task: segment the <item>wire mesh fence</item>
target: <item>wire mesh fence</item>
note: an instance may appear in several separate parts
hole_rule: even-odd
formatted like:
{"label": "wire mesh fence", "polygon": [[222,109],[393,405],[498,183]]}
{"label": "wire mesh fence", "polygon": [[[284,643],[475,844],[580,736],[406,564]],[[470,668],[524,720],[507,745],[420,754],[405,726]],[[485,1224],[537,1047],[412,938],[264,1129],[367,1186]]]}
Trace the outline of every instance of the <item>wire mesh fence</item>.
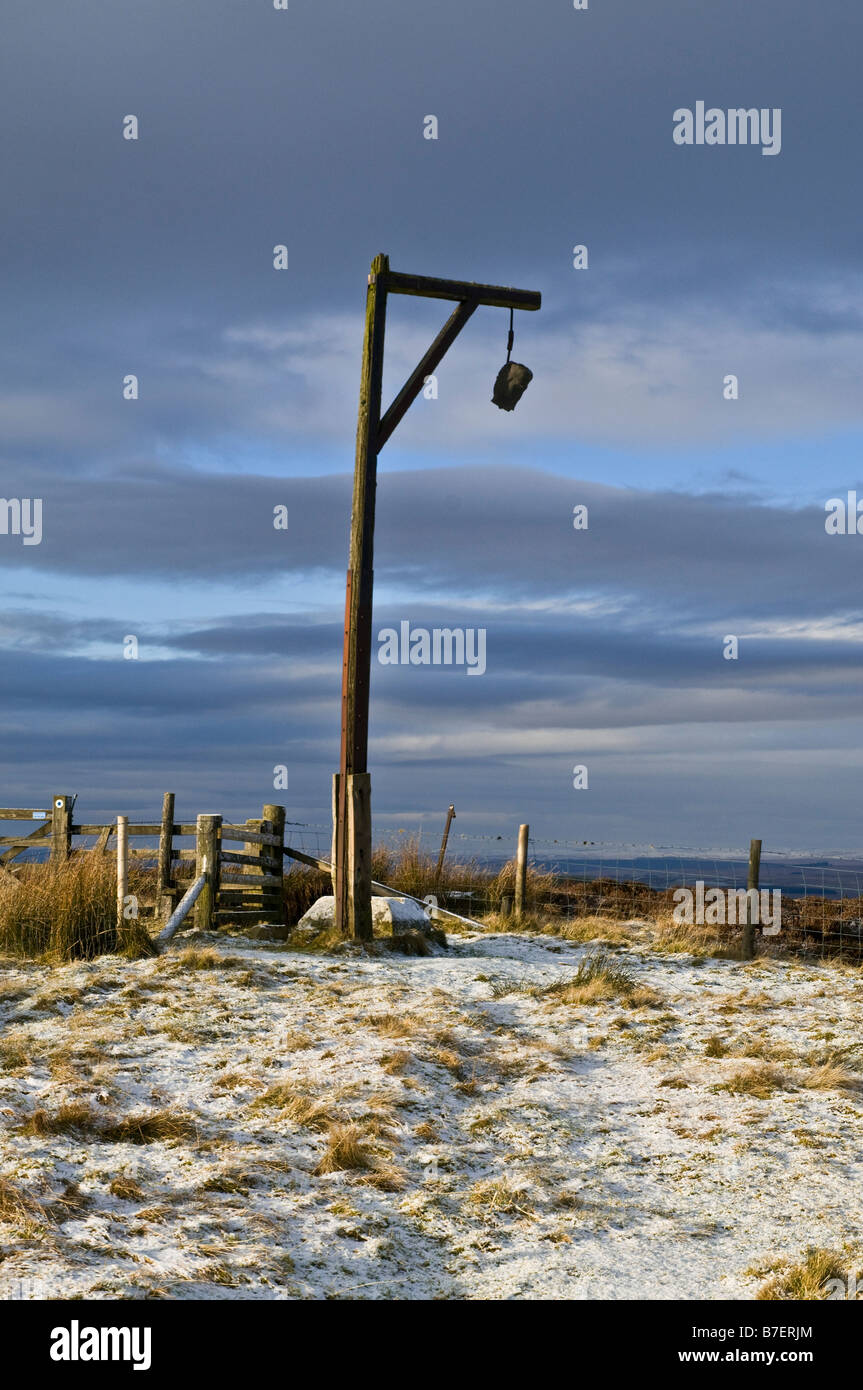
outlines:
{"label": "wire mesh fence", "polygon": [[[747,888],[749,847],[703,847],[641,842],[579,841],[531,835],[525,910],[551,924],[592,917],[621,921],[671,919],[687,925],[686,904],[681,902],[680,889],[692,894],[693,922],[723,929],[731,939],[742,932],[742,900]],[[779,931],[764,931],[774,947],[843,956],[863,962],[863,852],[764,848],[760,858],[759,894],[772,924],[778,894]],[[441,826],[436,824],[417,829],[415,823],[404,828],[382,828],[375,833],[375,879],[422,898],[433,893],[441,906],[473,920],[507,912],[513,895],[515,834],[481,834],[451,830],[443,873],[437,873]],[[331,858],[332,824],[287,820],[285,843],[324,862]],[[285,898],[304,911],[305,894],[297,882]],[[36,861],[48,852],[35,846],[22,859]],[[328,891],[323,874],[316,891]],[[294,876],[306,872],[295,866]]]}
{"label": "wire mesh fence", "polygon": [[[687,926],[687,904],[678,890],[689,890],[694,921],[726,932],[731,942],[742,933],[749,863],[749,847],[707,847],[641,843],[572,841],[530,836],[526,908],[534,915],[563,924],[588,916],[624,921],[672,918]],[[756,928],[773,947],[863,959],[863,852],[841,851],[763,850],[761,856]],[[439,838],[409,830],[386,830],[374,837],[379,853],[391,860],[391,882],[421,896],[432,893],[443,908],[477,920],[506,909],[512,892],[514,837],[450,833],[445,870],[439,880],[435,873]],[[295,823],[287,828],[288,842],[319,858],[329,859],[331,826]],[[399,882],[399,863],[411,861],[410,888]]]}

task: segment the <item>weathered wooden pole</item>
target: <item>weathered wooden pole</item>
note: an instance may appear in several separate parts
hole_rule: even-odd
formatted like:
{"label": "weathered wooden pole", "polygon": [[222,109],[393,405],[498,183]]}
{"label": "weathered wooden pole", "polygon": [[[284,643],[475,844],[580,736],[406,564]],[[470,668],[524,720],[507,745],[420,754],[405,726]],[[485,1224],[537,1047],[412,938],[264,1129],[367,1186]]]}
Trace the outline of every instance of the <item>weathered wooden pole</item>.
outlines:
{"label": "weathered wooden pole", "polygon": [[[378,436],[380,421],[387,288],[388,256],[375,256],[368,279],[365,326],[356,447],[343,656],[341,747],[338,790],[339,799],[335,850],[336,889],[335,922],[342,935],[371,940],[371,816],[350,814],[348,778],[367,772],[368,722],[372,627],[373,553]],[[368,836],[361,843],[351,842],[351,835]]]}
{"label": "weathered wooden pole", "polygon": [[71,804],[74,799],[64,795],[53,796],[51,827],[51,844],[50,863],[55,866],[66,861],[71,851],[71,827],[72,823]]}
{"label": "weathered wooden pole", "polygon": [[116,823],[116,858],[117,928],[118,932],[122,931],[124,924],[124,914],[125,904],[128,888],[128,817],[118,815]]}
{"label": "weathered wooden pole", "polygon": [[348,850],[345,868],[345,880],[349,904],[353,901],[353,922],[362,921],[363,931],[354,929],[353,934],[356,939],[372,939],[371,897],[372,893],[371,855],[372,847],[370,793],[370,777],[368,773],[353,773],[347,779],[347,842]]}
{"label": "weathered wooden pole", "polygon": [[331,864],[331,878],[334,901],[337,897],[337,875],[336,868],[339,821],[340,775],[337,773],[333,775],[332,792],[332,837],[330,866]]}
{"label": "weathered wooden pole", "polygon": [[[475,310],[481,305],[537,311],[541,305],[541,294],[504,287],[391,272],[387,255],[375,256],[368,279],[364,343],[357,431],[349,561],[347,576],[343,658],[341,748],[334,833],[335,920],[340,933],[359,939],[371,939],[371,832],[370,787],[367,781],[368,716],[372,629],[373,549],[377,456]],[[454,310],[383,416],[381,406],[386,306],[389,293],[458,301]]]}
{"label": "weathered wooden pole", "polygon": [[440,878],[443,870],[443,866],[447,847],[451,823],[456,814],[454,809],[454,805],[451,804],[448,809],[446,821],[439,855],[436,869],[435,878],[436,883]]}
{"label": "weathered wooden pole", "polygon": [[222,815],[200,814],[196,822],[196,855],[195,878],[206,872],[206,882],[195,903],[195,928],[202,931],[212,931],[219,887]]}
{"label": "weathered wooden pole", "polygon": [[173,833],[175,805],[175,793],[164,793],[158,853],[157,910],[157,917],[169,918],[172,910],[172,903],[170,895],[172,887]]}
{"label": "weathered wooden pole", "polygon": [[267,915],[276,917],[279,923],[284,922],[284,899],[283,884],[284,862],[284,836],[286,816],[286,807],[274,804],[265,804],[262,809],[262,831],[265,824],[269,832],[278,839],[278,846],[269,846],[261,845],[261,862],[263,875],[273,878],[276,882],[262,885],[262,907]]}
{"label": "weathered wooden pole", "polygon": [[515,918],[517,922],[521,921],[524,910],[526,891],[526,878],[528,851],[529,827],[526,823],[519,826],[517,849],[514,893],[515,899]]}
{"label": "weathered wooden pole", "polygon": [[750,843],[749,865],[748,869],[746,918],[743,934],[741,955],[743,960],[750,960],[754,958],[755,952],[754,929],[754,916],[750,890],[758,890],[759,886],[761,850],[763,842],[759,839],[752,839]]}

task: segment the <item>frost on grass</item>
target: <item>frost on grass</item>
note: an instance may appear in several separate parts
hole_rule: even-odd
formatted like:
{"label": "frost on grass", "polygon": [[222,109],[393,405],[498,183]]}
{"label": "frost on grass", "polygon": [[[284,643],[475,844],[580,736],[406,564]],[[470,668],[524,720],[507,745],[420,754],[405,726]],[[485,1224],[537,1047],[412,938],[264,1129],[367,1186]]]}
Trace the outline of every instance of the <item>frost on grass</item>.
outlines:
{"label": "frost on grass", "polygon": [[48,967],[10,957],[0,971],[0,1296],[46,1298],[750,1298],[819,1297],[859,1232],[863,1060],[860,973],[836,964],[721,959],[709,942],[610,922],[581,922],[562,934],[462,933],[446,957],[349,957],[258,946],[240,938],[195,940],[157,959],[88,958]]}

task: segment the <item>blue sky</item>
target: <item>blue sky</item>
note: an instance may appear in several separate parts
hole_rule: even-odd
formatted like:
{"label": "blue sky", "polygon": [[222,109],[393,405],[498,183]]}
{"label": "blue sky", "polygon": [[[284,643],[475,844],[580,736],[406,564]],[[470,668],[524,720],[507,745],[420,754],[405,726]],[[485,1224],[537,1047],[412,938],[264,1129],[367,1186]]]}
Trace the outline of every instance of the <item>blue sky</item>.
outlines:
{"label": "blue sky", "polygon": [[[400,623],[487,628],[488,674],[473,681],[456,669],[374,667],[370,757],[377,828],[436,824],[454,800],[462,832],[510,834],[526,818],[541,836],[699,843],[854,848],[860,772],[861,538],[825,536],[825,500],[860,488],[863,293],[858,59],[863,18],[842,0],[731,0],[717,7],[593,0],[585,13],[564,4],[293,0],[285,13],[260,0],[155,0],[147,5],[13,5],[1,59],[3,339],[0,349],[0,495],[44,499],[43,544],[0,534],[2,802],[36,805],[56,790],[77,792],[89,815],[150,815],[164,789],[176,790],[184,815],[210,808],[244,816],[272,797],[273,765],[289,767],[288,817],[325,822],[338,749],[341,626],[365,281],[371,256],[385,250],[395,269],[540,289],[542,312],[517,315],[515,353],[536,375],[513,415],[490,406],[491,382],[505,354],[507,313],[480,309],[440,367],[438,399],[417,401],[380,457],[374,629]],[[782,150],[674,145],[672,112],[696,104],[782,109]],[[384,396],[392,397],[449,311],[445,304],[390,300]],[[572,505],[589,504],[589,531],[572,531]],[[588,764],[589,790],[572,789],[573,764]],[[274,505],[289,506],[289,531],[272,530]],[[122,399],[125,374],[139,375],[140,399]],[[123,660],[124,635],[139,637],[139,661]],[[276,243],[289,246],[289,270],[272,269]],[[722,659],[725,635],[739,636],[739,660]],[[574,245],[588,245],[589,270],[572,268]],[[121,138],[128,112],[140,120],[138,141]],[[722,398],[726,374],[738,376],[739,399]],[[438,116],[438,140],[422,138],[426,115]]]}

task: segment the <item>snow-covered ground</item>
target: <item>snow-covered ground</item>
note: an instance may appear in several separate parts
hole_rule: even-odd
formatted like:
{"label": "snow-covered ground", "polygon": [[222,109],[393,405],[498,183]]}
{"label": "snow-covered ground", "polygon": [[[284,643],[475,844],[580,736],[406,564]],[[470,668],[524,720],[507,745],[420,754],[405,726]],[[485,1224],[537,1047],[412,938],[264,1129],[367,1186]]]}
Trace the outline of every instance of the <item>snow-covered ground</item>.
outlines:
{"label": "snow-covered ground", "polygon": [[[315,955],[237,938],[195,943],[200,956],[187,959],[181,946],[160,959],[130,963],[114,958],[53,968],[3,961],[0,983],[0,1293],[1,1297],[707,1299],[752,1298],[769,1271],[813,1245],[839,1248],[860,1238],[863,1191],[863,990],[859,968],[789,960],[729,961],[655,952],[641,940],[611,953],[659,997],[640,1006],[621,998],[576,1005],[541,990],[569,978],[592,947],[547,936],[478,935],[453,937],[449,952],[426,958]],[[143,1113],[179,1130],[177,1136],[127,1143],[110,1131],[126,1117]],[[735,1090],[735,1076],[761,1074],[763,1095]],[[327,1172],[352,1150],[361,1167]]]}

